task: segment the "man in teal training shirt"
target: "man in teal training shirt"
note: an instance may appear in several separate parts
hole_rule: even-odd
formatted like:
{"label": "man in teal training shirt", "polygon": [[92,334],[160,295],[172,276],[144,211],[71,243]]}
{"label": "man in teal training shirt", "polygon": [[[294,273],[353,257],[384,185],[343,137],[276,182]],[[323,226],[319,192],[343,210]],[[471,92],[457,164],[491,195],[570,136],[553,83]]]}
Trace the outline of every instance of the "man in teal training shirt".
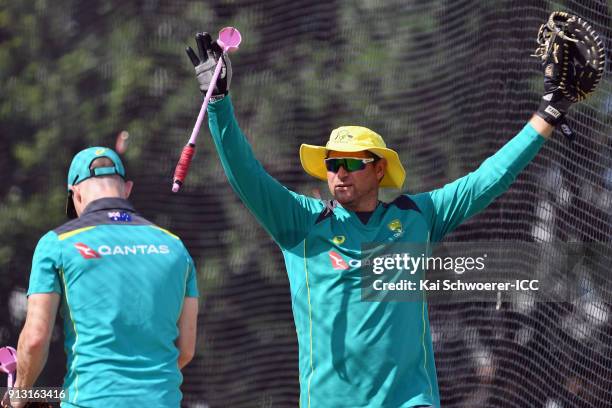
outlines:
{"label": "man in teal training shirt", "polygon": [[[326,146],[301,145],[300,161],[307,173],[326,182],[335,200],[325,201],[292,192],[273,179],[257,161],[235,118],[232,103],[228,94],[232,70],[226,55],[225,67],[213,93],[213,99],[208,108],[210,130],[223,167],[231,185],[244,203],[282,250],[290,283],[293,312],[299,345],[300,404],[302,408],[415,407],[440,406],[440,402],[426,302],[362,302],[359,265],[361,244],[383,242],[409,242],[436,243],[465,220],[483,209],[508,188],[520,172],[534,157],[553,130],[542,107],[516,136],[472,173],[434,191],[413,195],[402,195],[389,204],[378,201],[378,188],[383,187],[402,188],[405,172],[396,152],[388,148],[380,136],[367,128],[356,126],[343,126],[332,131]],[[219,47],[206,32],[196,35],[200,56],[188,47],[187,53],[194,65],[201,92],[207,91],[217,61],[221,54]],[[552,100],[558,102],[557,93]]]}
{"label": "man in teal training shirt", "polygon": [[[132,181],[125,181],[125,170],[119,157],[111,148],[91,147],[75,155],[69,170],[67,213],[73,219],[43,236],[36,247],[29,283],[27,317],[18,345],[17,356],[18,363],[15,387],[32,387],[44,366],[57,310],[61,302],[67,358],[67,370],[63,388],[68,392],[61,407],[125,407],[130,406],[179,407],[182,396],[179,388],[182,382],[181,368],[194,356],[198,305],[195,265],[186,248],[178,237],[141,217],[127,200],[132,187]],[[24,402],[13,401],[14,406],[23,406]]]}

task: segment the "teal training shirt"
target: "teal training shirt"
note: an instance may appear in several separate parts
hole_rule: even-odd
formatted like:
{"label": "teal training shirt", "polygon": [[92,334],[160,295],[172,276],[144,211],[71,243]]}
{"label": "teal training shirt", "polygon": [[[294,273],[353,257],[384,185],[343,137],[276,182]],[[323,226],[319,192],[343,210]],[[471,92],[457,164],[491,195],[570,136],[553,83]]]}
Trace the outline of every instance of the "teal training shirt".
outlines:
{"label": "teal training shirt", "polygon": [[183,378],[177,364],[179,353],[175,343],[179,333],[177,325],[185,297],[197,297],[196,272],[193,260],[179,238],[171,233],[156,226],[137,214],[128,201],[116,198],[105,198],[90,203],[80,217],[65,224],[43,236],[36,247],[27,295],[56,292],[62,295],[61,314],[63,318],[67,359],[67,371],[64,381],[64,389],[68,390],[68,399],[62,403],[62,407],[111,407],[140,406],[179,407],[182,396],[179,388]]}
{"label": "teal training shirt", "polygon": [[518,174],[534,157],[545,140],[529,125],[475,171],[437,190],[415,195],[402,195],[390,203],[380,203],[365,226],[356,214],[333,202],[328,202],[294,193],[269,176],[255,158],[235,119],[230,97],[209,104],[208,108],[210,129],[224,169],[232,186],[244,203],[280,247],[283,253],[290,283],[293,312],[299,345],[300,407],[328,407],[339,408],[378,407],[393,408],[426,405],[440,406],[438,389],[426,302],[361,302],[361,276],[358,269],[361,244],[383,242],[437,242],[466,219],[483,209],[495,198],[507,190]]}

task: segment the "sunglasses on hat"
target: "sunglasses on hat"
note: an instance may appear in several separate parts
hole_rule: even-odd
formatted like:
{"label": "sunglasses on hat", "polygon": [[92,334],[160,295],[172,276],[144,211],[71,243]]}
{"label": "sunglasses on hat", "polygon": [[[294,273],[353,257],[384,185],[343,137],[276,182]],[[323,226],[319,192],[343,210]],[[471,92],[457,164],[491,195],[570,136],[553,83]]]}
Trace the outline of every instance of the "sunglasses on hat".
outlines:
{"label": "sunglasses on hat", "polygon": [[325,165],[328,171],[335,173],[339,171],[340,167],[344,167],[347,172],[351,172],[358,171],[365,169],[368,163],[376,162],[379,159],[373,158],[326,158],[325,161]]}

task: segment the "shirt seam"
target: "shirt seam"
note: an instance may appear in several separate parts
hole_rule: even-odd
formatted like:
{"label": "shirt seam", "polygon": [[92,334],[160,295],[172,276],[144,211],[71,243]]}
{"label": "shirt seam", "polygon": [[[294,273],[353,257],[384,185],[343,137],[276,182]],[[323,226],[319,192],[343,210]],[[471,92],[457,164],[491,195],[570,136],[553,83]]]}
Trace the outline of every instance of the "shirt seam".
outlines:
{"label": "shirt seam", "polygon": [[75,374],[75,383],[74,381],[75,394],[73,398],[71,403],[76,405],[78,396],[78,382],[79,376],[78,372],[76,368],[78,359],[78,356],[76,352],[76,348],[78,341],[78,332],[76,327],[76,323],[73,317],[73,314],[69,302],[68,291],[67,284],[63,267],[60,269],[60,273],[64,287],[64,295],[66,300],[66,304],[75,335],[74,343],[72,347],[72,351],[74,358],[72,362],[72,366]]}
{"label": "shirt seam", "polygon": [[310,289],[308,271],[307,265],[306,248],[306,240],[304,240],[304,251],[303,255],[304,261],[304,265],[306,284],[307,292],[309,324],[310,351],[310,363],[311,371],[307,383],[307,402],[308,408],[310,408],[310,387],[313,375],[314,375],[313,350],[313,331],[312,310],[310,296]]}

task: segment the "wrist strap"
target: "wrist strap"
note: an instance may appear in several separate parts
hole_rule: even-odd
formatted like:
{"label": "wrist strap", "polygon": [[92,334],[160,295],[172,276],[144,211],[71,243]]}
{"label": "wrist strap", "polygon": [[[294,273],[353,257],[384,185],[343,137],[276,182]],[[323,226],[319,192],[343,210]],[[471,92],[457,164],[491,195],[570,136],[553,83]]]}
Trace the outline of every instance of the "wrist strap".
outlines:
{"label": "wrist strap", "polygon": [[565,115],[563,111],[554,106],[553,105],[550,100],[548,100],[544,97],[541,102],[538,108],[537,112],[538,116],[542,117],[545,121],[554,126],[557,126],[562,120]]}
{"label": "wrist strap", "polygon": [[[214,94],[210,97],[209,102],[215,102],[220,100],[224,98],[228,93],[228,91],[223,92],[225,93],[219,94]],[[203,95],[204,97],[205,93],[203,93]]]}
{"label": "wrist strap", "polygon": [[557,120],[551,115],[544,111],[547,109],[539,109],[535,114],[540,117],[550,124],[554,126],[567,138],[569,142],[573,142],[575,138],[575,134],[571,128],[567,123],[565,119],[565,115],[561,114]]}
{"label": "wrist strap", "polygon": [[563,135],[567,138],[570,143],[574,141],[576,135],[575,134],[571,128],[567,123],[564,117],[560,120],[560,121],[557,128],[560,130]]}

